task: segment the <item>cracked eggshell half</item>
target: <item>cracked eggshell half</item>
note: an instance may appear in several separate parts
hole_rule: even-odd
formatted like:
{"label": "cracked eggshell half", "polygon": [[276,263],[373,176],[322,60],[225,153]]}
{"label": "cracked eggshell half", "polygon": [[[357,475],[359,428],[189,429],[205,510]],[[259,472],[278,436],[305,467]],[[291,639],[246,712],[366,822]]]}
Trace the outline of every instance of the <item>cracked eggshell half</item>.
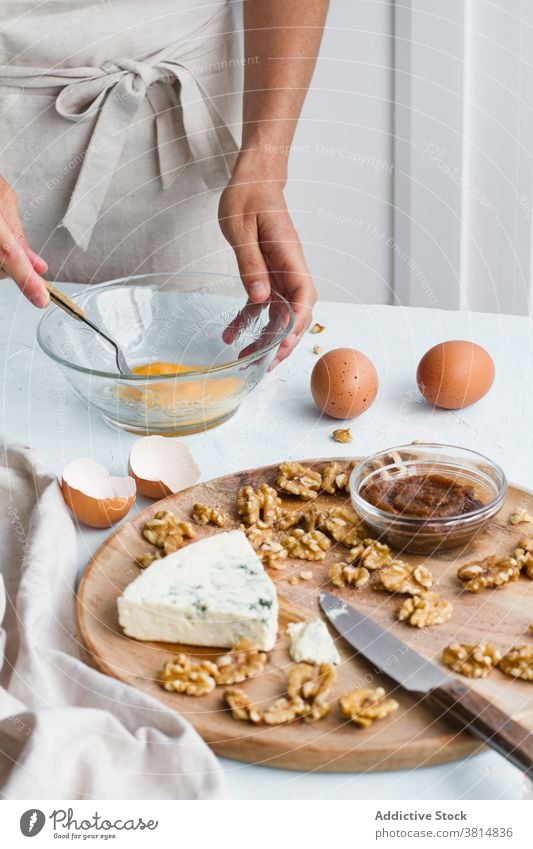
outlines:
{"label": "cracked eggshell half", "polygon": [[196,483],[200,476],[200,470],[189,448],[179,440],[162,436],[154,435],[141,438],[134,443],[130,452],[129,461],[129,472],[135,480],[138,492],[147,497],[154,499],[159,499],[178,492]]}
{"label": "cracked eggshell half", "polygon": [[130,476],[120,477],[111,476],[106,468],[91,458],[80,458],[70,462],[63,470],[61,481],[61,487],[64,499],[76,518],[85,525],[96,528],[109,527],[126,516],[135,501],[136,487],[134,479]]}

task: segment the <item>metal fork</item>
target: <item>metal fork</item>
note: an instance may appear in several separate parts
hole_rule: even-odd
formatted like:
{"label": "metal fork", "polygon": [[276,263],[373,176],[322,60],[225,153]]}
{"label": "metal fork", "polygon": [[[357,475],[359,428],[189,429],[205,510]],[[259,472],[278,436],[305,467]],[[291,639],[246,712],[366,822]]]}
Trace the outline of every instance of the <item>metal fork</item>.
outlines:
{"label": "metal fork", "polygon": [[114,350],[116,362],[119,373],[125,376],[132,374],[122,351],[116,341],[88,318],[83,309],[50,283],[46,283],[46,287],[49,293],[51,300],[66,313],[76,320],[80,321],[90,328],[108,343]]}

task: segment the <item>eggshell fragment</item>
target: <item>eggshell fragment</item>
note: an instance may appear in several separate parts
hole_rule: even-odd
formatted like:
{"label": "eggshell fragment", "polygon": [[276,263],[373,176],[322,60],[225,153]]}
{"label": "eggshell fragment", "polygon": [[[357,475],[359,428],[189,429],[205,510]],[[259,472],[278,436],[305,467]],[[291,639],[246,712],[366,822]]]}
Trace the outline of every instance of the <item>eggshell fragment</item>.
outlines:
{"label": "eggshell fragment", "polygon": [[103,466],[91,458],[80,458],[69,463],[63,470],[61,484],[62,491],[65,501],[79,521],[91,527],[98,528],[109,527],[127,515],[135,500],[136,494],[135,481],[130,477],[112,477]]}
{"label": "eggshell fragment", "polygon": [[200,470],[189,449],[181,440],[157,435],[142,438],[135,442],[130,452],[129,461],[129,471],[136,482],[138,492],[150,498],[159,499],[180,491],[194,484],[200,478]]}
{"label": "eggshell fragment", "polygon": [[336,419],[348,419],[359,415],[369,408],[375,399],[378,388],[378,376],[374,366],[367,356],[358,350],[347,348],[337,348],[329,351],[322,356],[314,366],[311,377],[311,391],[315,402],[319,410]]}
{"label": "eggshell fragment", "polygon": [[485,349],[473,342],[461,340],[450,340],[434,345],[422,358],[418,366],[416,378],[419,390],[426,400],[435,406],[446,409],[460,409],[479,401],[489,390],[495,378],[495,368],[493,360]]}

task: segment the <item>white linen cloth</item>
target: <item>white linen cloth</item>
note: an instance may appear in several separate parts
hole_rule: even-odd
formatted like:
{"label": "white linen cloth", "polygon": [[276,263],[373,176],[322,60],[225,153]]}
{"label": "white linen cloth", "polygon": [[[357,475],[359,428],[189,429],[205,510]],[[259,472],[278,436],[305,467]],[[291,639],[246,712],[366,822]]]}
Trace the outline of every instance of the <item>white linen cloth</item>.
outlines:
{"label": "white linen cloth", "polygon": [[84,0],[59,0],[49,5],[30,0],[5,0],[0,31],[0,171],[18,194],[22,222],[30,243],[49,263],[49,276],[83,284],[143,272],[188,269],[236,273],[236,262],[219,230],[217,216],[218,195],[231,175],[240,136],[243,60],[232,5],[224,0],[199,5],[187,0],[153,0],[148,4],[130,0],[94,3]]}
{"label": "white linen cloth", "polygon": [[49,473],[26,447],[9,446],[0,455],[0,797],[11,799],[116,799],[201,799],[222,798],[225,794],[223,776],[213,754],[187,722],[154,699],[91,668],[81,661],[74,614],[76,568],[74,527],[64,503],[57,480]]}

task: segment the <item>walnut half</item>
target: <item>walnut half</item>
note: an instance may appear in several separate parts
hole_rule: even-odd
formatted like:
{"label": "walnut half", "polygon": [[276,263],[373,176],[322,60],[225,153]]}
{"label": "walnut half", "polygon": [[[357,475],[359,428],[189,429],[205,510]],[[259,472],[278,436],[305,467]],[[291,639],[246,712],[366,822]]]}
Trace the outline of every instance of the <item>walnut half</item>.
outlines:
{"label": "walnut half", "polygon": [[501,659],[501,653],[496,647],[489,643],[472,644],[453,642],[444,649],[442,657],[443,663],[454,671],[471,678],[485,678]]}
{"label": "walnut half", "polygon": [[145,539],[152,544],[163,550],[165,554],[171,553],[182,547],[187,538],[192,539],[196,538],[196,532],[190,522],[178,520],[175,514],[169,511],[157,511],[152,520],[148,520],[145,524],[142,532]]}
{"label": "walnut half", "polygon": [[334,586],[341,588],[347,585],[355,587],[359,589],[367,585],[370,579],[370,573],[364,566],[356,566],[341,562],[331,564],[328,573],[329,577]]}
{"label": "walnut half", "polygon": [[258,675],[264,670],[267,662],[267,654],[259,650],[257,646],[249,640],[242,638],[229,653],[219,656],[215,662],[216,670],[215,674],[216,685],[230,685],[242,682]]}
{"label": "walnut half", "polygon": [[256,491],[250,486],[244,486],[239,489],[237,495],[237,505],[238,513],[245,525],[250,526],[254,525],[262,529],[272,528],[281,515],[281,500],[273,487],[263,483]]}
{"label": "walnut half", "polygon": [[305,467],[301,464],[297,462],[286,462],[279,465],[279,474],[276,483],[278,490],[285,492],[291,495],[297,496],[304,500],[312,500],[316,498],[321,487],[322,483],[322,475],[314,470]]}
{"label": "walnut half", "polygon": [[194,661],[185,654],[180,654],[165,663],[158,682],[168,691],[173,691],[191,696],[200,696],[205,695],[213,691],[216,685],[217,666],[208,660]]}
{"label": "walnut half", "polygon": [[533,644],[519,644],[512,647],[503,657],[499,663],[499,668],[506,674],[512,677],[528,681],[533,681]]}
{"label": "walnut half", "polygon": [[480,560],[465,564],[458,569],[457,576],[463,583],[465,590],[476,593],[488,588],[500,588],[510,582],[518,579],[520,572],[520,566],[515,558],[509,557],[501,557],[497,555],[492,555]]}
{"label": "walnut half", "polygon": [[204,525],[210,524],[219,527],[224,527],[229,518],[223,511],[213,506],[199,502],[194,504],[192,512],[192,519],[199,524]]}
{"label": "walnut half", "polygon": [[406,599],[398,609],[397,614],[399,620],[408,622],[411,626],[421,628],[445,623],[450,619],[453,611],[453,607],[451,603],[444,599],[439,597],[437,593],[433,592],[427,592],[420,595],[410,597]]}
{"label": "walnut half", "polygon": [[286,550],[289,557],[312,561],[318,561],[324,559],[326,553],[331,546],[331,542],[329,538],[320,531],[316,530],[307,532],[300,528],[296,528],[288,533],[281,536],[280,542]]}
{"label": "walnut half", "polygon": [[341,715],[363,728],[368,728],[375,720],[385,718],[398,709],[399,705],[395,699],[385,697],[385,690],[380,687],[374,689],[370,688],[357,688],[343,695],[340,699],[339,703]]}
{"label": "walnut half", "polygon": [[416,566],[411,565],[399,560],[394,560],[390,564],[379,571],[379,583],[378,588],[394,593],[414,595],[418,595],[432,588],[433,581],[433,577],[430,571],[422,565]]}
{"label": "walnut half", "polygon": [[303,663],[291,665],[288,673],[287,694],[275,700],[264,710],[255,706],[243,690],[232,688],[226,690],[224,696],[234,718],[251,722],[255,724],[278,725],[285,724],[301,717],[307,722],[316,721],[326,716],[329,711],[327,697],[336,679],[336,669],[328,663],[319,666]]}

